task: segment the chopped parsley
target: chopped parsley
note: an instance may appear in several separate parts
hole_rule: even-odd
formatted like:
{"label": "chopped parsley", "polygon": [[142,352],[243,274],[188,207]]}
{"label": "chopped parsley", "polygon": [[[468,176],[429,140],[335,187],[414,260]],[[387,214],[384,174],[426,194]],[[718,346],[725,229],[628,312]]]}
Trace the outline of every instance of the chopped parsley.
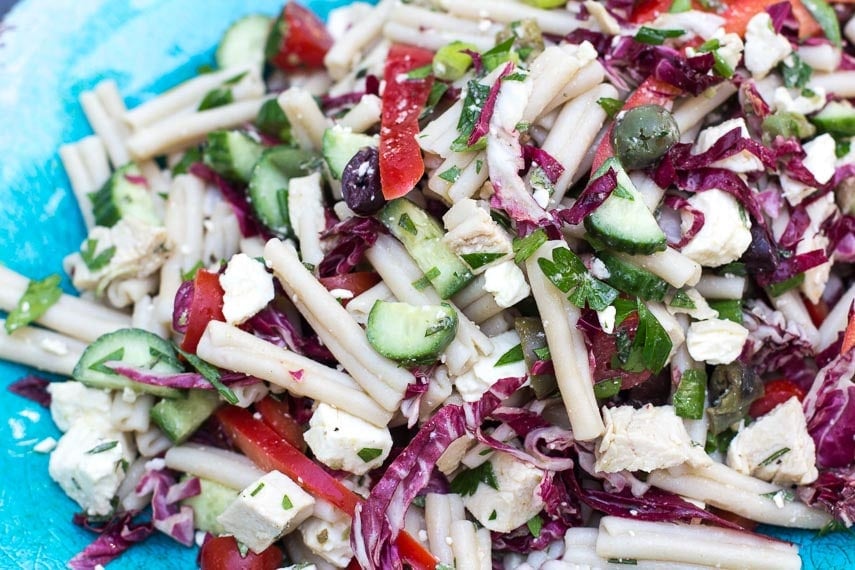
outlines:
{"label": "chopped parsley", "polygon": [[459,135],[452,143],[451,150],[458,152],[473,150],[479,150],[486,145],[477,143],[471,147],[468,144],[469,138],[479,118],[490,91],[490,86],[481,84],[478,80],[473,79],[468,82],[461,113],[457,126],[457,130]]}
{"label": "chopped parsley", "polygon": [[81,257],[84,263],[89,270],[94,272],[99,270],[108,265],[115,254],[116,250],[116,246],[111,246],[96,254],[98,244],[98,240],[92,239],[86,239],[85,246],[80,252]]}
{"label": "chopped parsley", "polygon": [[568,294],[569,301],[581,309],[587,306],[594,310],[601,311],[610,305],[619,295],[617,290],[590,274],[579,257],[565,247],[558,247],[552,251],[552,259],[538,258],[538,265],[546,277],[561,291]]}
{"label": "chopped parsley", "polygon": [[250,496],[253,497],[255,496],[264,488],[265,484],[264,482],[260,482],[250,493]]}
{"label": "chopped parsley", "polygon": [[455,165],[443,172],[438,175],[440,179],[444,180],[450,183],[454,183],[459,179],[461,172],[460,168]]}
{"label": "chopped parsley", "polygon": [[607,114],[610,119],[614,118],[623,107],[624,103],[618,99],[606,97],[602,97],[597,100],[597,102],[600,106]]}
{"label": "chopped parsley", "polygon": [[231,103],[235,100],[231,89],[219,87],[209,91],[203,98],[198,107],[198,111],[203,111],[226,105]]}
{"label": "chopped parsley", "polygon": [[524,359],[523,349],[521,344],[518,344],[506,352],[498,359],[493,367],[497,367],[521,361]]}
{"label": "chopped parsley", "polygon": [[473,269],[479,268],[505,256],[505,253],[487,252],[476,252],[474,253],[462,254],[460,256],[469,267]]}
{"label": "chopped parsley", "polygon": [[803,89],[809,81],[814,70],[800,58],[797,53],[793,53],[778,66],[785,86],[789,88]]}
{"label": "chopped parsley", "polygon": [[475,493],[480,483],[484,483],[494,489],[498,490],[498,485],[492,465],[488,460],[480,465],[474,468],[461,471],[450,484],[451,491],[462,496],[469,496]]}
{"label": "chopped parsley", "polygon": [[514,238],[512,247],[516,263],[521,263],[527,259],[542,245],[548,241],[548,237],[543,229],[538,229],[525,237],[519,238]]}
{"label": "chopped parsley", "polygon": [[635,41],[650,45],[662,45],[666,39],[673,38],[677,38],[681,36],[685,33],[684,30],[676,29],[659,29],[642,26],[634,37]]}
{"label": "chopped parsley", "polygon": [[404,213],[399,218],[397,225],[409,233],[416,235],[418,232],[416,227],[414,223],[408,214]]}
{"label": "chopped parsley", "polygon": [[185,351],[176,347],[178,351],[196,371],[202,375],[219,393],[225,400],[231,404],[236,404],[238,399],[234,392],[229,387],[222,383],[219,370],[214,366],[204,361],[194,354]]}
{"label": "chopped parsley", "polygon": [[594,394],[597,399],[607,399],[617,395],[620,390],[621,385],[621,381],[620,377],[615,377],[598,382],[593,386]]}
{"label": "chopped parsley", "polygon": [[97,445],[84,453],[88,454],[98,454],[109,450],[114,448],[118,445],[118,441],[114,440],[112,441],[108,441]]}
{"label": "chopped parsley", "polygon": [[683,290],[678,290],[674,295],[668,304],[673,307],[693,310],[697,308],[695,303]]}
{"label": "chopped parsley", "polygon": [[27,325],[39,318],[61,298],[62,292],[59,286],[60,278],[58,274],[53,274],[40,281],[30,281],[24,293],[13,310],[8,313],[5,323],[5,331],[10,334],[19,328]]}
{"label": "chopped parsley", "polygon": [[361,448],[356,454],[366,463],[370,462],[378,457],[382,455],[382,450],[375,448]]}
{"label": "chopped parsley", "polygon": [[284,494],[282,500],[281,505],[284,510],[288,510],[293,508],[293,504],[290,498],[287,494]]}
{"label": "chopped parsley", "polygon": [[533,517],[526,523],[529,530],[532,536],[536,538],[540,535],[543,525],[543,521],[542,517],[538,514]]}

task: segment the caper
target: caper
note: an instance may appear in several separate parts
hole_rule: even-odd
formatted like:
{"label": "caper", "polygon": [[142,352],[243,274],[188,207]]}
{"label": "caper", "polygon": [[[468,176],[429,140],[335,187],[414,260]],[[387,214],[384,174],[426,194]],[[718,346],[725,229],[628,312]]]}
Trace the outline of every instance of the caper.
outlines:
{"label": "caper", "polygon": [[671,113],[660,105],[645,105],[633,108],[620,115],[613,131],[612,143],[618,157],[623,165],[627,168],[633,169],[646,167],[664,155],[678,141],[680,136],[679,129]]}

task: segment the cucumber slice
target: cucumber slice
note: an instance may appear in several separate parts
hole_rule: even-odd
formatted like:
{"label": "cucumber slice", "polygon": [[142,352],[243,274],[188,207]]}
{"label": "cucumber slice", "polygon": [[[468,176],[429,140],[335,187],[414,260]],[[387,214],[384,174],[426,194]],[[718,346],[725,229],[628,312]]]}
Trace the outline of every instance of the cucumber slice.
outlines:
{"label": "cucumber slice", "polygon": [[148,393],[168,398],[176,398],[181,396],[182,392],[176,389],[136,382],[111,370],[104,365],[108,362],[120,361],[130,367],[145,369],[157,373],[181,373],[183,369],[171,344],[163,338],[142,329],[127,328],[103,335],[86,348],[72,373],[72,377],[86,385],[95,388],[122,390],[127,387],[137,392]]}
{"label": "cucumber slice", "polygon": [[248,189],[251,206],[255,214],[264,225],[279,237],[289,237],[293,235],[288,208],[288,191],[290,179],[311,174],[311,165],[317,157],[314,153],[300,149],[283,146],[276,146],[265,151],[253,169]]}
{"label": "cucumber slice", "polygon": [[403,197],[387,203],[379,215],[379,219],[397,239],[401,241],[409,253],[441,298],[446,299],[451,297],[472,280],[473,275],[465,264],[442,240],[444,232],[439,223],[418,206]]}
{"label": "cucumber slice", "polygon": [[188,390],[184,397],[173,399],[164,399],[153,406],[150,411],[150,416],[153,422],[176,444],[181,444],[189,438],[215,410],[220,404],[219,396],[216,390]]}
{"label": "cucumber slice", "polygon": [[253,168],[263,153],[264,147],[248,135],[240,131],[215,131],[208,134],[207,141],[203,154],[203,162],[226,179],[245,183],[249,181]]}
{"label": "cucumber slice", "polygon": [[831,101],[817,114],[809,119],[815,125],[824,131],[841,136],[855,136],[855,108],[847,101]]}
{"label": "cucumber slice", "polygon": [[596,254],[609,271],[610,275],[606,282],[621,291],[646,300],[662,301],[668,290],[668,284],[659,277],[608,252],[603,251]]}
{"label": "cucumber slice", "polygon": [[[194,527],[200,530],[209,532],[215,536],[225,534],[225,530],[217,520],[218,516],[238,497],[239,491],[207,479],[199,478],[201,490],[198,495],[185,499],[180,503],[190,506],[194,512]],[[183,482],[191,477],[185,474],[181,481]]]}
{"label": "cucumber slice", "polygon": [[278,138],[282,143],[289,144],[292,140],[290,123],[284,112],[279,105],[277,100],[274,98],[266,101],[261,107],[256,118],[255,124],[261,132],[270,136]]}
{"label": "cucumber slice", "polygon": [[458,324],[457,312],[448,304],[416,306],[401,302],[389,302],[377,300],[370,311],[366,327],[366,335],[369,342],[379,354],[403,364],[428,364],[435,361],[440,354],[454,338]]}
{"label": "cucumber slice", "polygon": [[106,227],[113,227],[122,217],[133,217],[154,226],[162,224],[156,214],[150,192],[146,181],[139,168],[133,163],[129,163],[116,170],[99,190],[88,195],[92,203],[93,213],[96,225]]}
{"label": "cucumber slice", "polygon": [[339,180],[346,165],[361,148],[368,147],[377,147],[378,143],[375,137],[352,132],[340,126],[336,126],[325,130],[322,140],[322,154],[328,165],[330,172],[334,179]]}
{"label": "cucumber slice", "polygon": [[651,211],[645,205],[640,194],[631,181],[617,158],[609,158],[593,176],[597,177],[606,172],[611,166],[617,173],[617,187],[607,199],[592,213],[584,219],[585,228],[597,239],[606,245],[620,251],[632,254],[649,254],[666,249],[666,239]]}
{"label": "cucumber slice", "polygon": [[250,14],[236,21],[228,28],[221,39],[215,54],[216,65],[222,69],[245,64],[256,64],[260,66],[264,61],[264,50],[266,42],[273,20],[268,16],[257,14]]}

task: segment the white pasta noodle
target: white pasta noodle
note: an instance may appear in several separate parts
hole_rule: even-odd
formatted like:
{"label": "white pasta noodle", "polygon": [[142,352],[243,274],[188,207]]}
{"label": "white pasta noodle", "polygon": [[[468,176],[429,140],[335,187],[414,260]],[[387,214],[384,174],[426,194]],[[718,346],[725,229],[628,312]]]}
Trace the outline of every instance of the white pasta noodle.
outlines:
{"label": "white pasta noodle", "polygon": [[478,541],[476,535],[476,529],[474,523],[465,519],[463,520],[456,520],[451,523],[450,532],[454,557],[456,567],[472,569],[477,569],[481,568],[481,560],[479,554]]}
{"label": "white pasta noodle", "polygon": [[824,350],[837,339],[839,333],[847,327],[849,311],[855,299],[855,286],[851,286],[837,302],[826,317],[818,330],[819,336],[819,341],[817,345],[817,350]]}
{"label": "white pasta noodle", "polygon": [[539,257],[550,258],[552,250],[558,247],[567,247],[562,241],[548,241],[526,260],[526,267],[532,292],[543,320],[544,329],[553,360],[557,382],[576,438],[581,441],[589,441],[603,434],[604,427],[593,391],[593,382],[588,360],[588,353],[583,335],[576,327],[580,312],[578,308],[570,304],[563,294],[544,276],[537,263]]}
{"label": "white pasta noodle", "polygon": [[701,266],[697,263],[673,248],[669,247],[664,250],[650,255],[630,255],[619,253],[618,257],[643,268],[660,277],[674,287],[693,286],[698,282],[701,276]]}
{"label": "white pasta noodle", "polygon": [[821,88],[829,93],[833,93],[839,97],[844,98],[850,98],[855,97],[855,71],[848,70],[846,71],[838,71],[831,73],[814,73],[808,83],[808,88],[815,90]]}
{"label": "white pasta noodle", "polygon": [[132,278],[119,280],[115,280],[107,286],[105,297],[110,305],[117,308],[122,308],[130,306],[157,290],[158,280],[155,274],[144,278]]}
{"label": "white pasta noodle", "polygon": [[[580,567],[587,568],[596,568],[602,570],[625,570],[627,564],[616,562],[609,562],[609,559],[598,555],[596,549],[597,540],[599,532],[596,528],[575,527],[567,530],[565,534],[565,553],[562,558],[563,563],[569,563],[571,568],[575,570]],[[636,559],[632,565],[634,569],[645,570],[712,570],[715,566],[669,562],[671,561]]]}
{"label": "white pasta noodle", "polygon": [[146,330],[164,338],[169,336],[170,330],[157,317],[157,297],[153,298],[149,296],[144,296],[134,303],[131,323],[131,327]]}
{"label": "white pasta noodle", "polygon": [[798,324],[807,338],[815,348],[819,344],[820,340],[819,332],[812,320],[805,304],[804,298],[800,295],[798,291],[790,290],[782,293],[776,296],[769,296],[773,306],[785,316],[788,322]]}
{"label": "white pasta noodle", "polygon": [[[106,150],[100,138],[96,135],[92,135],[82,139],[77,143],[81,159],[89,175],[91,182],[91,191],[97,190],[109,179],[111,172]],[[87,200],[86,204],[91,203]]]}
{"label": "white pasta noodle", "polygon": [[331,77],[337,80],[343,78],[355,65],[360,60],[362,51],[377,39],[380,34],[384,23],[395,4],[395,0],[383,0],[378,3],[369,16],[365,17],[350,28],[339,38],[335,41],[325,56],[324,63]]}
{"label": "white pasta noodle", "polygon": [[386,425],[392,414],[385,410],[364,393],[352,379],[343,373],[283,348],[278,347],[230,325],[213,320],[207,327],[198,344],[197,353],[200,358],[222,368],[254,376],[282,387],[297,396],[306,396],[339,408],[378,426]]}
{"label": "white pasta noodle", "polygon": [[381,282],[353,298],[347,304],[346,309],[356,322],[362,325],[366,324],[371,309],[378,300],[389,301],[394,301],[395,297],[389,288],[385,283]]}
{"label": "white pasta noodle", "polygon": [[308,91],[297,87],[293,87],[280,94],[277,101],[288,119],[291,126],[291,133],[301,148],[308,150],[321,150],[322,140],[325,129],[330,126],[329,120],[324,116],[316,101]]}
{"label": "white pasta noodle", "polygon": [[320,173],[316,172],[306,176],[290,178],[287,202],[290,215],[290,220],[300,247],[300,256],[303,261],[312,265],[317,265],[324,259],[324,251],[321,244],[320,234],[324,231],[326,222],[323,203],[324,199],[323,194],[322,182]]}
{"label": "white pasta noodle", "polygon": [[100,100],[94,92],[88,91],[80,94],[80,102],[87,119],[95,132],[103,142],[107,153],[114,168],[122,166],[130,161],[130,156],[117,121],[109,115]]}
{"label": "white pasta noodle", "polygon": [[173,447],[166,452],[165,459],[167,467],[222,484],[233,489],[242,490],[261,477],[265,473],[254,465],[247,457],[227,450],[190,443]]}
{"label": "white pasta noodle", "polygon": [[736,87],[727,81],[711,89],[713,93],[711,96],[706,92],[700,95],[686,99],[675,108],[673,114],[674,119],[681,133],[686,133],[699,124],[714,110],[730,98],[736,91]]}
{"label": "white pasta noodle", "polygon": [[457,521],[465,521],[464,510],[461,496],[454,494],[448,494],[428,493],[425,497],[425,517],[430,548],[431,552],[438,558],[439,562],[450,565],[454,563],[454,554],[450,544],[452,524]]}
{"label": "white pasta noodle", "polygon": [[20,327],[10,335],[5,331],[5,320],[0,319],[0,358],[46,371],[66,376],[71,376],[73,370],[86,347],[84,343],[76,339],[34,327]]}
{"label": "white pasta noodle", "polygon": [[79,143],[62,145],[59,149],[59,155],[64,169],[68,177],[75,198],[87,229],[94,227],[94,216],[92,211],[91,200],[88,195],[95,190],[96,186],[82,158]]}
{"label": "white pasta noodle", "polygon": [[422,28],[418,26],[410,26],[394,21],[387,21],[383,27],[382,31],[385,38],[393,42],[406,42],[416,46],[432,50],[437,50],[453,41],[462,41],[475,46],[480,51],[484,51],[495,45],[495,36],[487,33],[467,33],[458,31],[433,28]]}
{"label": "white pasta noodle", "polygon": [[357,89],[361,84],[364,85],[364,77],[369,74],[372,74],[379,77],[383,75],[386,58],[391,44],[388,40],[380,39],[366,56],[361,61],[355,62],[359,64],[332,85],[329,91],[329,96],[336,96],[351,92]]}
{"label": "white pasta noodle", "polygon": [[712,274],[704,274],[695,286],[695,289],[705,298],[709,300],[728,299],[742,299],[746,285],[746,281],[745,277],[732,275],[725,275],[721,276]]}
{"label": "white pasta noodle", "polygon": [[135,492],[137,485],[146,472],[145,466],[147,459],[143,457],[139,457],[131,463],[125,473],[125,476],[116,494],[123,508],[130,511],[137,511],[142,510],[150,504],[150,493],[144,495],[140,495]]}
{"label": "white pasta noodle", "polygon": [[546,33],[563,36],[580,27],[586,27],[586,23],[578,19],[569,11],[547,10],[535,8],[516,1],[468,0],[464,2],[458,2],[454,0],[439,0],[438,4],[450,13],[459,16],[475,20],[480,20],[488,13],[490,20],[503,23],[509,23],[520,20],[531,19],[535,20],[542,31]]}
{"label": "white pasta noodle", "polygon": [[157,457],[169,449],[173,445],[171,440],[156,426],[150,425],[148,430],[144,432],[135,432],[135,440],[139,454],[144,457]]}
{"label": "white pasta noodle", "polygon": [[349,110],[337,123],[343,127],[348,128],[353,132],[360,133],[368,130],[380,122],[381,114],[381,100],[378,96],[371,94],[366,94],[361,97],[360,101]]}
{"label": "white pasta noodle", "polygon": [[134,394],[129,398],[121,391],[115,391],[113,397],[111,412],[111,419],[113,426],[122,431],[130,431],[145,432],[149,429],[150,421],[149,412],[155,401],[154,397],[150,395],[140,394]]}

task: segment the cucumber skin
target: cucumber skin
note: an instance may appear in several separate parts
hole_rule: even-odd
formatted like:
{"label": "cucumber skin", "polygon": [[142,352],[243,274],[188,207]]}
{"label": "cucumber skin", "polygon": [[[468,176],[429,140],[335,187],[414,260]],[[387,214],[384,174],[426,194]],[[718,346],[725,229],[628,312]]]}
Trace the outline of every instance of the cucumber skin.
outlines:
{"label": "cucumber skin", "polygon": [[[89,194],[95,224],[104,227],[113,227],[124,215],[132,216],[152,225],[160,225],[154,210],[154,206],[147,188],[127,179],[128,175],[142,177],[142,173],[134,163],[128,163],[115,171],[100,189]],[[119,193],[133,197],[132,202],[126,199]]]}
{"label": "cucumber skin", "polygon": [[204,422],[220,404],[218,393],[214,390],[188,390],[184,398],[162,400],[151,408],[150,413],[151,420],[166,434],[173,443],[180,444],[187,440]]}
{"label": "cucumber skin", "polygon": [[[239,495],[239,491],[201,477],[199,478],[201,490],[200,494],[183,500],[182,504],[190,506],[194,511],[194,526],[200,530],[219,535],[225,532],[222,526],[216,519]],[[182,483],[191,477],[185,476],[181,478]]]}
{"label": "cucumber skin", "polygon": [[[405,365],[429,364],[435,361],[455,337],[458,325],[458,314],[448,303],[426,306],[416,306],[400,302],[389,302],[377,300],[370,311],[366,327],[366,336],[370,344],[379,354]],[[416,341],[407,337],[404,331],[396,330],[400,335],[389,335],[391,329],[396,327],[411,318],[417,325],[426,324],[425,329],[420,328],[410,331],[417,335]],[[430,311],[435,316],[439,310],[444,313],[442,320],[434,319],[433,326],[428,318],[422,318]],[[428,335],[428,329],[440,324],[444,327]]]}
{"label": "cucumber skin", "polygon": [[[182,391],[172,388],[136,382],[117,373],[108,374],[89,368],[112,352],[111,345],[117,348],[125,348],[132,342],[146,342],[150,351],[153,345],[156,350],[168,358],[157,361],[154,367],[159,372],[170,372],[179,373],[183,370],[171,345],[163,339],[147,331],[129,328],[102,335],[86,348],[72,373],[72,377],[86,385],[95,388],[120,390],[128,388],[140,393],[146,393],[167,398],[177,398],[182,395]],[[133,367],[135,363],[127,363]]]}
{"label": "cucumber skin", "polygon": [[811,122],[824,131],[841,136],[855,136],[855,108],[840,102],[833,101],[826,106],[822,111],[810,118]]}
{"label": "cucumber skin", "polygon": [[[428,279],[442,300],[450,298],[470,282],[474,277],[466,264],[441,241],[444,231],[437,221],[412,202],[404,198],[399,198],[388,203],[378,215],[379,219],[396,238],[401,241],[422,272],[428,274],[433,267],[439,270],[439,275]],[[401,227],[400,219],[405,213],[416,227],[416,235]]]}
{"label": "cucumber skin", "polygon": [[[255,165],[249,180],[248,195],[253,212],[263,225],[281,238],[293,237],[293,233],[287,208],[288,184],[290,178],[304,176],[311,173],[311,169],[306,167],[318,156],[312,152],[286,146],[278,146],[265,150]],[[270,188],[270,183],[283,185],[279,188]],[[280,201],[279,192],[284,194]]]}
{"label": "cucumber skin", "polygon": [[246,134],[239,131],[221,131],[209,132],[203,155],[203,162],[212,169],[227,179],[245,183],[249,181],[253,168],[263,154],[264,147]]}
{"label": "cucumber skin", "polygon": [[327,128],[324,133],[322,140],[322,154],[334,179],[340,180],[344,169],[347,164],[360,149],[367,146],[376,147],[378,143],[374,137],[358,133],[353,133],[340,128]]}
{"label": "cucumber skin", "polygon": [[[261,65],[264,61],[264,52],[266,41],[272,25],[272,18],[259,14],[250,14],[235,21],[224,33],[215,52],[215,60],[218,67],[223,69],[249,63]],[[245,49],[235,49],[236,47],[243,48],[249,48],[258,47],[258,57],[251,60],[245,56],[249,54],[241,54],[245,57],[234,58],[234,56]],[[250,34],[257,37],[249,38]],[[257,45],[252,45],[258,39]],[[245,45],[238,45],[239,42]]]}
{"label": "cucumber skin", "polygon": [[665,281],[653,274],[641,268],[626,262],[611,253],[603,251],[596,255],[606,266],[610,273],[610,277],[605,281],[619,290],[632,295],[640,297],[645,300],[662,301],[667,293],[669,285]]}

